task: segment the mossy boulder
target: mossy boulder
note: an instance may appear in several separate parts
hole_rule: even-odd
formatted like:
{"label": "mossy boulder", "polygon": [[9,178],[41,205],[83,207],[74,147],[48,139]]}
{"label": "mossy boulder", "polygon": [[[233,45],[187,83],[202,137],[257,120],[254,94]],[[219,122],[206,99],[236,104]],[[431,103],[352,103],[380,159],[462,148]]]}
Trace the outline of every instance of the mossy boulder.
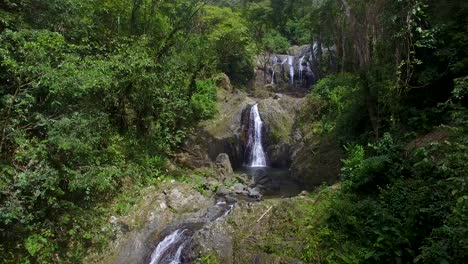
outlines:
{"label": "mossy boulder", "polygon": [[260,114],[265,126],[264,133],[264,141],[265,147],[270,164],[275,167],[288,167],[291,163],[292,146],[294,143],[294,139],[292,138],[294,125],[297,113],[303,103],[303,99],[285,95],[272,97],[259,101],[259,108]]}
{"label": "mossy boulder", "polygon": [[337,140],[330,136],[323,137],[317,136],[317,137],[304,141],[299,147],[294,156],[291,168],[291,176],[303,183],[305,187],[309,188],[317,186],[324,183],[331,184],[336,182],[340,171],[341,163],[341,159],[344,158],[344,154]]}

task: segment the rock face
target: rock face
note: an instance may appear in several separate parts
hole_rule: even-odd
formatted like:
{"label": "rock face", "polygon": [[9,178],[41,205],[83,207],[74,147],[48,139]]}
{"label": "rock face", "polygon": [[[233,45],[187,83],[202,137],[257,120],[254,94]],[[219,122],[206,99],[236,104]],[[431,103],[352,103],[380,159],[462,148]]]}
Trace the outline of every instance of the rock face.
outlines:
{"label": "rock face", "polygon": [[228,155],[232,168],[237,168],[243,165],[244,157],[244,145],[242,142],[242,113],[256,102],[253,99],[248,97],[247,94],[239,92],[229,92],[224,89],[218,89],[218,97],[217,102],[218,113],[216,117],[211,120],[202,123],[194,134],[185,142],[184,147],[185,152],[189,153],[191,161],[185,163],[190,163],[198,167],[215,162],[219,154],[224,153]]}
{"label": "rock face", "polygon": [[216,81],[217,86],[227,91],[228,92],[233,92],[233,87],[232,89],[231,83],[229,77],[225,74],[223,73],[220,75],[215,79]]}
{"label": "rock face", "polygon": [[295,155],[291,168],[291,176],[303,183],[305,187],[314,187],[326,183],[330,184],[335,183],[340,172],[341,160],[344,156],[344,155],[338,143],[333,138],[327,137],[329,138],[321,138],[311,142],[304,142]]}
{"label": "rock face", "polygon": [[177,188],[172,188],[167,191],[163,191],[166,195],[166,200],[168,207],[178,213],[193,212],[201,209],[207,207],[209,203],[208,199],[203,196],[188,185],[182,185]]}
{"label": "rock face", "polygon": [[213,255],[218,257],[218,263],[224,263],[228,264],[233,263],[233,242],[231,232],[232,234],[232,228],[223,221],[216,221],[209,224],[202,229],[196,232],[193,238],[194,244],[197,245],[196,249],[200,254],[202,256]]}
{"label": "rock face", "polygon": [[299,110],[305,99],[303,98],[298,98],[286,95],[282,95],[276,99],[270,98],[263,100],[259,102],[259,110],[265,126],[264,130],[265,148],[270,165],[274,167],[286,168],[289,167],[292,161],[291,158],[292,149],[295,142],[293,137],[294,131],[294,124]]}
{"label": "rock face", "polygon": [[223,176],[227,176],[233,173],[233,171],[230,160],[228,154],[224,153],[220,153],[216,159],[216,166],[219,173]]}

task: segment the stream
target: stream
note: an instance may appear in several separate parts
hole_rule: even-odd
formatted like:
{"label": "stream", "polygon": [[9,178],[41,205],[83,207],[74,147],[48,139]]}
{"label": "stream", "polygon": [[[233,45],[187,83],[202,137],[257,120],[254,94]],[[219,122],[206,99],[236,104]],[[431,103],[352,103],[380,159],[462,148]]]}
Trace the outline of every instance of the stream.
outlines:
{"label": "stream", "polygon": [[[260,189],[265,198],[274,198],[291,197],[297,195],[301,190],[299,184],[291,179],[289,170],[273,168],[267,166],[267,157],[263,147],[263,122],[258,108],[258,104],[254,104],[250,109],[249,120],[249,127],[248,132],[249,136],[245,154],[247,166],[240,168],[237,173],[244,173],[248,175],[251,183]],[[213,206],[209,208],[204,222],[192,223],[184,223],[167,228],[162,232],[163,236],[157,243],[150,256],[147,257],[146,263],[153,264],[169,264],[192,263],[194,259],[192,246],[192,238],[195,233],[210,222],[221,221],[233,210],[235,204],[227,202],[228,198],[220,197]]]}

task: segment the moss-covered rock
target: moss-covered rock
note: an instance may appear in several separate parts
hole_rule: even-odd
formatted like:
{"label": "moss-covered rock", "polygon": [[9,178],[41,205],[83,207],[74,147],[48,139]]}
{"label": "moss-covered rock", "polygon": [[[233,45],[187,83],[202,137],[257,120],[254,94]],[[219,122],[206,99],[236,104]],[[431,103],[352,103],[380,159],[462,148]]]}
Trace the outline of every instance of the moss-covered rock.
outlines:
{"label": "moss-covered rock", "polygon": [[294,132],[293,130],[298,110],[300,109],[304,99],[285,95],[263,99],[259,103],[259,109],[262,120],[264,121],[265,127],[264,134],[265,132],[264,143],[268,158],[271,165],[277,167],[288,167],[291,163],[292,146],[296,143],[293,137]]}
{"label": "moss-covered rock", "polygon": [[316,138],[305,140],[295,154],[291,168],[291,176],[303,183],[305,187],[310,188],[326,183],[330,184],[335,183],[340,172],[341,160],[344,156],[342,149],[336,140],[332,136],[322,137],[317,136]]}

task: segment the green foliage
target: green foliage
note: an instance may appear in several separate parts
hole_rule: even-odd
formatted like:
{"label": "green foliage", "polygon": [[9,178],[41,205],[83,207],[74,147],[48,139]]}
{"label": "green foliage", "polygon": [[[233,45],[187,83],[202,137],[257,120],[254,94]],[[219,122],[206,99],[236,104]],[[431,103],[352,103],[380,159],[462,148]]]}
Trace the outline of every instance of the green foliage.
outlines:
{"label": "green foliage", "polygon": [[209,51],[216,41],[207,37],[212,31],[202,33],[193,27],[198,18],[199,4],[195,1],[162,1],[155,7],[151,1],[32,1],[13,3],[1,7],[0,59],[0,229],[2,235],[0,258],[6,262],[30,262],[35,263],[80,262],[90,247],[101,248],[113,234],[106,226],[110,214],[126,212],[136,198],[124,194],[114,208],[104,208],[120,193],[127,191],[135,193],[144,186],[157,184],[166,178],[166,157],[181,144],[187,134],[198,122],[212,117],[215,113],[216,88],[210,77],[216,73],[214,63],[216,54]]}
{"label": "green foliage", "polygon": [[206,255],[199,258],[195,261],[195,263],[200,264],[218,264],[219,262],[217,256],[213,253],[210,254]]}
{"label": "green foliage", "polygon": [[48,240],[48,238],[53,238],[53,234],[50,230],[46,230],[40,235],[33,235],[27,238],[25,242],[25,246],[28,252],[32,257],[36,257],[38,263],[48,263],[49,260],[52,259],[54,251],[57,250],[57,245],[54,243]]}
{"label": "green foliage", "polygon": [[213,80],[207,81],[197,81],[196,85],[197,89],[196,93],[192,97],[191,103],[192,103],[193,110],[196,116],[201,120],[205,120],[211,118],[215,115],[217,111],[216,106],[216,90],[217,88]]}
{"label": "green foliage", "polygon": [[253,61],[254,51],[253,44],[248,34],[248,28],[245,20],[241,17],[239,13],[235,12],[228,8],[224,8],[213,6],[206,6],[202,18],[203,25],[209,32],[208,37],[209,41],[213,43],[212,49],[217,53],[218,69],[228,75],[233,83],[244,87],[253,75]]}
{"label": "green foliage", "polygon": [[452,94],[453,99],[457,100],[459,101],[467,98],[468,96],[468,78],[466,77],[462,78],[459,78],[454,80],[455,84]]}
{"label": "green foliage", "polygon": [[287,53],[288,50],[290,45],[287,39],[280,34],[279,32],[272,30],[266,34],[263,40],[263,45],[265,50],[272,53],[278,53],[283,54]]}
{"label": "green foliage", "polygon": [[[388,263],[404,263],[408,262],[423,263],[461,263],[466,257],[467,241],[466,237],[467,227],[466,220],[467,190],[465,186],[468,156],[466,154],[467,135],[465,130],[455,131],[450,140],[431,144],[407,153],[405,158],[399,158],[403,155],[398,143],[390,134],[386,134],[378,143],[369,146],[367,158],[363,147],[357,145],[348,147],[348,158],[344,160],[342,188],[323,202],[325,207],[318,211],[321,221],[314,224],[311,229],[310,236],[304,258],[310,262],[343,263],[383,262]],[[318,218],[309,216],[311,220]]]}
{"label": "green foliage", "polygon": [[314,122],[321,127],[320,131],[327,133],[336,133],[340,138],[347,139],[352,139],[358,136],[362,131],[362,126],[366,124],[365,106],[363,88],[359,78],[351,74],[338,74],[326,77],[320,80],[315,86],[313,90],[307,97],[307,108],[311,110],[306,112],[309,117],[304,117],[306,122]]}

